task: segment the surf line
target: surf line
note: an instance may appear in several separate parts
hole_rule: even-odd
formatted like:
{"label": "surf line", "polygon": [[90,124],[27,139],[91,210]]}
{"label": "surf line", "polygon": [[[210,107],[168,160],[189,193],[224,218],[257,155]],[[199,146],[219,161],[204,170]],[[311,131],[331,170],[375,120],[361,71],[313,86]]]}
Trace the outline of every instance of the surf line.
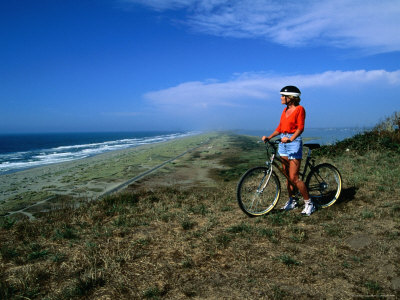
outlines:
{"label": "surf line", "polygon": [[[111,189],[97,197],[98,200],[112,194],[118,192],[122,190],[132,183],[161,168],[167,164],[181,157],[190,152],[195,150],[208,143],[209,143],[212,138],[208,138],[208,140],[202,142],[197,146],[185,151],[177,156],[170,159],[156,166],[151,169],[140,174]],[[43,204],[55,198],[57,196],[52,196],[33,204],[21,209],[17,211],[8,212],[5,216],[9,216],[18,213],[20,213],[26,216],[31,220],[35,220],[36,219],[33,214],[25,210],[29,209],[41,204]]]}

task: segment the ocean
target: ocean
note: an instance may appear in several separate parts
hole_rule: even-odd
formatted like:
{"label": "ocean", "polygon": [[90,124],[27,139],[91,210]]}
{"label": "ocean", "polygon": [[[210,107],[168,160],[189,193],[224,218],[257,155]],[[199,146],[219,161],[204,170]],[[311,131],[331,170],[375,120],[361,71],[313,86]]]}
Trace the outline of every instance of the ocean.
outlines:
{"label": "ocean", "polygon": [[[307,141],[308,142],[318,143],[322,145],[326,145],[333,144],[337,142],[351,137],[355,135],[363,132],[370,128],[306,128],[301,136],[304,138],[312,139]],[[274,130],[238,130],[237,133],[241,134],[245,134],[254,136],[258,136],[262,137],[262,136],[271,134]]]}
{"label": "ocean", "polygon": [[[129,148],[147,144],[152,144],[198,134],[201,132],[183,132],[134,132],[94,133],[66,133],[32,134],[16,134],[0,135],[0,175],[14,172],[34,167],[80,159],[111,151]],[[332,144],[336,142],[352,136],[363,131],[361,128],[324,128],[322,129],[306,129],[302,136],[306,138],[312,138],[312,142],[317,142],[321,144]],[[262,136],[270,133],[273,131],[251,130],[239,130],[235,133],[257,136]]]}
{"label": "ocean", "polygon": [[6,134],[0,135],[0,174],[4,174],[18,171],[34,167],[80,159],[111,151],[135,147],[142,145],[158,143],[197,134],[200,132],[183,132],[141,132],[75,133],[24,134]]}

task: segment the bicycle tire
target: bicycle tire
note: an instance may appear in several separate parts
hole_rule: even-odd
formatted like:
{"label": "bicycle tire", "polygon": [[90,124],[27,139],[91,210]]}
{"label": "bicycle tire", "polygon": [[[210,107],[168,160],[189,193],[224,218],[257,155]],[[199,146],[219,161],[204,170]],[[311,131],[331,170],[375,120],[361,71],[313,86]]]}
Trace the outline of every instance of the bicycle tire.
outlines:
{"label": "bicycle tire", "polygon": [[338,169],[334,166],[328,163],[324,163],[314,167],[308,175],[305,183],[311,198],[316,205],[320,207],[328,207],[335,203],[339,199],[342,188],[342,178],[340,173]]}
{"label": "bicycle tire", "polygon": [[279,199],[281,190],[279,180],[275,172],[266,167],[254,167],[256,168],[249,169],[240,179],[237,186],[237,199],[239,206],[244,213],[251,217],[261,216],[266,214],[274,208]]}

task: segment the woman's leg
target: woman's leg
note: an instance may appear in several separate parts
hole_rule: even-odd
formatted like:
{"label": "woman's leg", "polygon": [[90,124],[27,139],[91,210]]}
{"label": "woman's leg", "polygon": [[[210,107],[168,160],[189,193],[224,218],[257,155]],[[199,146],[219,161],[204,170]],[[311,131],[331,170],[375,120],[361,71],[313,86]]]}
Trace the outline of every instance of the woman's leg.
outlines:
{"label": "woman's leg", "polygon": [[[299,174],[301,162],[301,159],[292,159],[290,160],[289,161],[289,172],[288,174],[290,179],[296,186],[303,197],[304,200],[308,200],[309,196],[308,191],[304,183],[304,182],[299,179]],[[288,185],[288,189],[293,187],[289,183]]]}
{"label": "woman's leg", "polygon": [[[290,160],[287,158],[289,157],[281,156],[282,162],[282,166],[284,173],[288,176],[286,177],[291,178],[290,175],[290,168],[291,170],[290,164]],[[287,186],[287,190],[288,190],[289,197],[292,197],[294,192],[293,190],[293,186],[290,184],[288,180],[286,182]]]}

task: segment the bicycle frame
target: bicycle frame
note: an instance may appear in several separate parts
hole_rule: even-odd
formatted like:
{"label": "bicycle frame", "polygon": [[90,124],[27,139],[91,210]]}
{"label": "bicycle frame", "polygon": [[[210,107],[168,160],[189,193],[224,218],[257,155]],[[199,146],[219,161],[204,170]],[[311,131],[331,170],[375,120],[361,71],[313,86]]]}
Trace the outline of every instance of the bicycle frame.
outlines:
{"label": "bicycle frame", "polygon": [[[289,177],[281,166],[284,165],[289,166],[288,162],[280,157],[277,151],[276,145],[275,144],[280,140],[278,140],[274,142],[267,141],[268,144],[270,144],[273,149],[273,152],[270,157],[270,160],[266,162],[267,165],[270,169],[270,173],[272,173],[272,166],[275,166],[280,172],[286,178],[288,182],[294,189],[294,191],[298,192],[297,187],[293,181],[291,181]],[[299,172],[300,177],[302,181],[304,181],[306,177],[308,170],[313,168],[314,164],[312,160],[311,155],[312,150],[309,147],[304,167],[303,172]],[[280,164],[280,166],[276,161],[277,159]],[[269,179],[269,177],[267,181],[268,183]],[[267,147],[267,152],[268,150],[268,146]]]}
{"label": "bicycle frame", "polygon": [[[281,182],[279,177],[279,171],[287,179],[290,194],[299,200],[302,196],[294,182],[290,180],[289,175],[285,171],[289,163],[287,159],[280,156],[277,150],[277,145],[280,141],[272,142],[268,141],[267,149],[269,158],[266,162],[266,166],[259,166],[248,169],[239,180],[236,191],[239,206],[244,213],[252,217],[264,215],[271,211],[275,206],[279,200],[281,192]],[[342,187],[342,181],[340,173],[335,166],[327,163],[316,164],[315,160],[311,155],[312,150],[319,148],[320,144],[307,143],[303,145],[308,149],[308,155],[304,157],[305,163],[302,173],[300,172],[299,179],[303,181],[307,189],[309,195],[315,205],[319,207],[328,207],[335,203],[339,197]],[[278,171],[273,170],[274,166]]]}

